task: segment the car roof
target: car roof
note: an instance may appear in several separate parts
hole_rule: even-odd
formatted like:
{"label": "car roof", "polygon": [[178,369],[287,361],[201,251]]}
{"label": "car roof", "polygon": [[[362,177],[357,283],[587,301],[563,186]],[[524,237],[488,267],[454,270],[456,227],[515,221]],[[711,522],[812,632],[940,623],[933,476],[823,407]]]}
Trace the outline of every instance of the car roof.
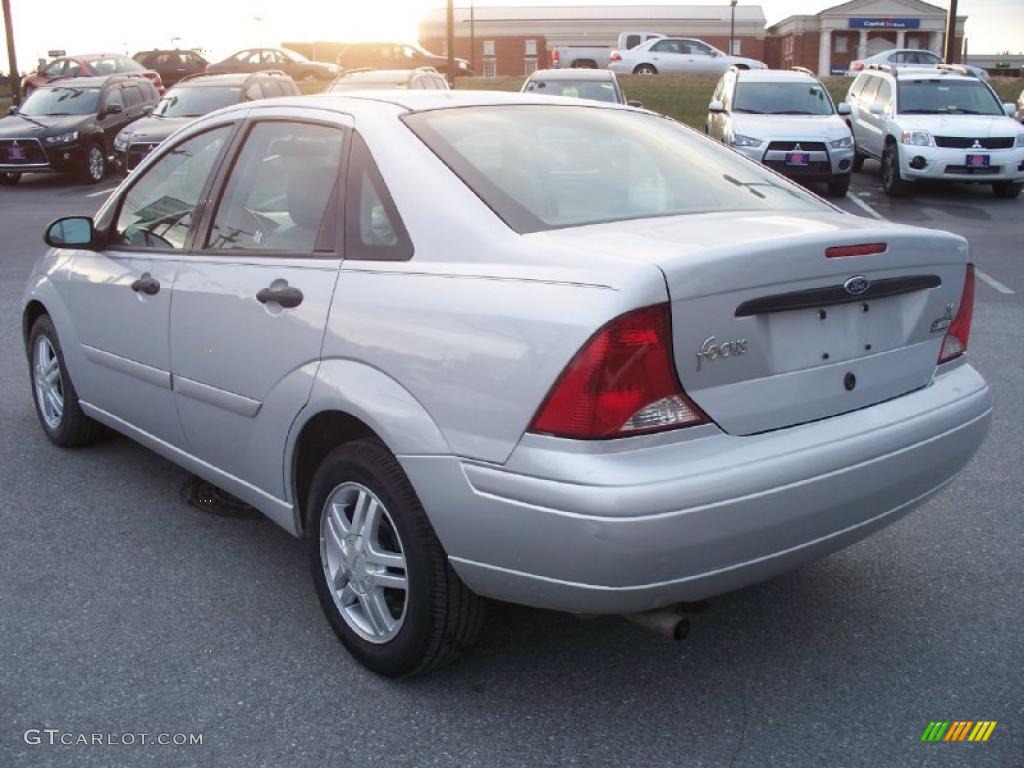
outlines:
{"label": "car roof", "polygon": [[574,80],[585,81],[609,81],[615,79],[615,73],[608,70],[577,68],[568,68],[564,69],[546,69],[536,70],[528,79]]}
{"label": "car roof", "polygon": [[811,74],[789,69],[769,69],[765,70],[736,70],[737,78],[747,82],[810,82],[814,83],[818,82],[818,78]]}

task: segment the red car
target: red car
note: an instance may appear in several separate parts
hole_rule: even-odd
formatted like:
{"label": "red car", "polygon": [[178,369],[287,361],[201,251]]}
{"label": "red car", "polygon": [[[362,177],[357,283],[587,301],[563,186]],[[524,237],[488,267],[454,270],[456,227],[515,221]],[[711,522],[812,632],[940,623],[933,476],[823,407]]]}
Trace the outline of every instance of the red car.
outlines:
{"label": "red car", "polygon": [[21,85],[22,95],[26,98],[35,88],[58,78],[113,75],[118,74],[140,74],[146,76],[162,95],[164,88],[160,75],[155,71],[144,67],[130,57],[114,53],[98,53],[64,56],[52,60],[36,72],[23,77]]}

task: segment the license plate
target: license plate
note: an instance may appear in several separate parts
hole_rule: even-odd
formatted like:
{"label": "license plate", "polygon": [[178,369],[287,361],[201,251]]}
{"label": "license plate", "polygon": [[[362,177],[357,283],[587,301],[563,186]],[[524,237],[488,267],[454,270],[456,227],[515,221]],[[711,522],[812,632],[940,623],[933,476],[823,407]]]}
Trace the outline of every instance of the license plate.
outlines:
{"label": "license plate", "polygon": [[7,151],[7,159],[12,161],[19,160],[25,160],[27,156],[24,148],[9,148]]}
{"label": "license plate", "polygon": [[966,157],[966,166],[971,167],[988,167],[990,164],[990,156],[986,154],[968,154]]}
{"label": "license plate", "polygon": [[785,155],[785,164],[791,166],[805,166],[809,165],[809,154],[801,152],[792,152]]}

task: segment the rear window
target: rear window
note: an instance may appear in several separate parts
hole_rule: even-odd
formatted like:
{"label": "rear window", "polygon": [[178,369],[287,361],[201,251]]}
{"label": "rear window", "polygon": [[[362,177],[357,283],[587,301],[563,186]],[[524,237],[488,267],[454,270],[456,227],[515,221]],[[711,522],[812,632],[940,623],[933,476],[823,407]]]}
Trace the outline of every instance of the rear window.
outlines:
{"label": "rear window", "polygon": [[526,87],[526,92],[533,92],[544,95],[560,96],[593,100],[614,103],[618,102],[617,96],[614,85],[611,81],[589,81],[549,79],[536,79],[529,82]]}
{"label": "rear window", "polygon": [[622,110],[594,107],[511,105],[434,110],[406,115],[402,120],[490,207],[513,229],[522,233],[613,221],[685,214],[747,210],[827,211],[832,209],[807,192],[727,148],[718,145],[666,118]]}

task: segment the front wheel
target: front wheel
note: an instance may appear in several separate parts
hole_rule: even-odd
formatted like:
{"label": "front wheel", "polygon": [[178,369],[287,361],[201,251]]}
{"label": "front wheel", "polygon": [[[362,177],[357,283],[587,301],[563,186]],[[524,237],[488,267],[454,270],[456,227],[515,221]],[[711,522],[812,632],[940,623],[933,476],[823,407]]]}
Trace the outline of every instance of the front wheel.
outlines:
{"label": "front wheel", "polygon": [[1018,197],[1024,187],[1024,183],[1016,182],[995,182],[992,186],[995,197],[1010,199]]}
{"label": "front wheel", "polygon": [[396,677],[423,673],[455,660],[477,637],[482,621],[483,601],[466,587],[452,569],[411,484],[395,457],[376,439],[360,439],[337,448],[327,456],[313,478],[309,496],[308,546],[314,582],[322,607],[341,642],[360,663],[381,675]]}
{"label": "front wheel", "polygon": [[866,159],[864,155],[860,153],[855,149],[852,161],[852,171],[856,172],[860,172],[863,168],[864,163]]}
{"label": "front wheel", "polygon": [[842,198],[846,196],[850,186],[851,180],[849,174],[840,178],[830,180],[827,184],[827,196],[831,198]]}
{"label": "front wheel", "polygon": [[657,69],[653,65],[649,64],[641,64],[636,66],[633,72],[634,74],[647,75],[657,75]]}
{"label": "front wheel", "polygon": [[92,143],[87,146],[84,154],[82,164],[80,171],[80,177],[83,182],[89,184],[96,184],[103,180],[107,170],[106,163],[106,158],[103,149],[99,143]]}
{"label": "front wheel", "polygon": [[0,174],[0,185],[14,185],[18,183],[21,177],[21,173],[17,172],[4,172]]}
{"label": "front wheel", "polygon": [[889,196],[904,196],[909,193],[910,184],[902,178],[899,166],[898,150],[895,144],[891,143],[884,148],[881,162],[883,189]]}

